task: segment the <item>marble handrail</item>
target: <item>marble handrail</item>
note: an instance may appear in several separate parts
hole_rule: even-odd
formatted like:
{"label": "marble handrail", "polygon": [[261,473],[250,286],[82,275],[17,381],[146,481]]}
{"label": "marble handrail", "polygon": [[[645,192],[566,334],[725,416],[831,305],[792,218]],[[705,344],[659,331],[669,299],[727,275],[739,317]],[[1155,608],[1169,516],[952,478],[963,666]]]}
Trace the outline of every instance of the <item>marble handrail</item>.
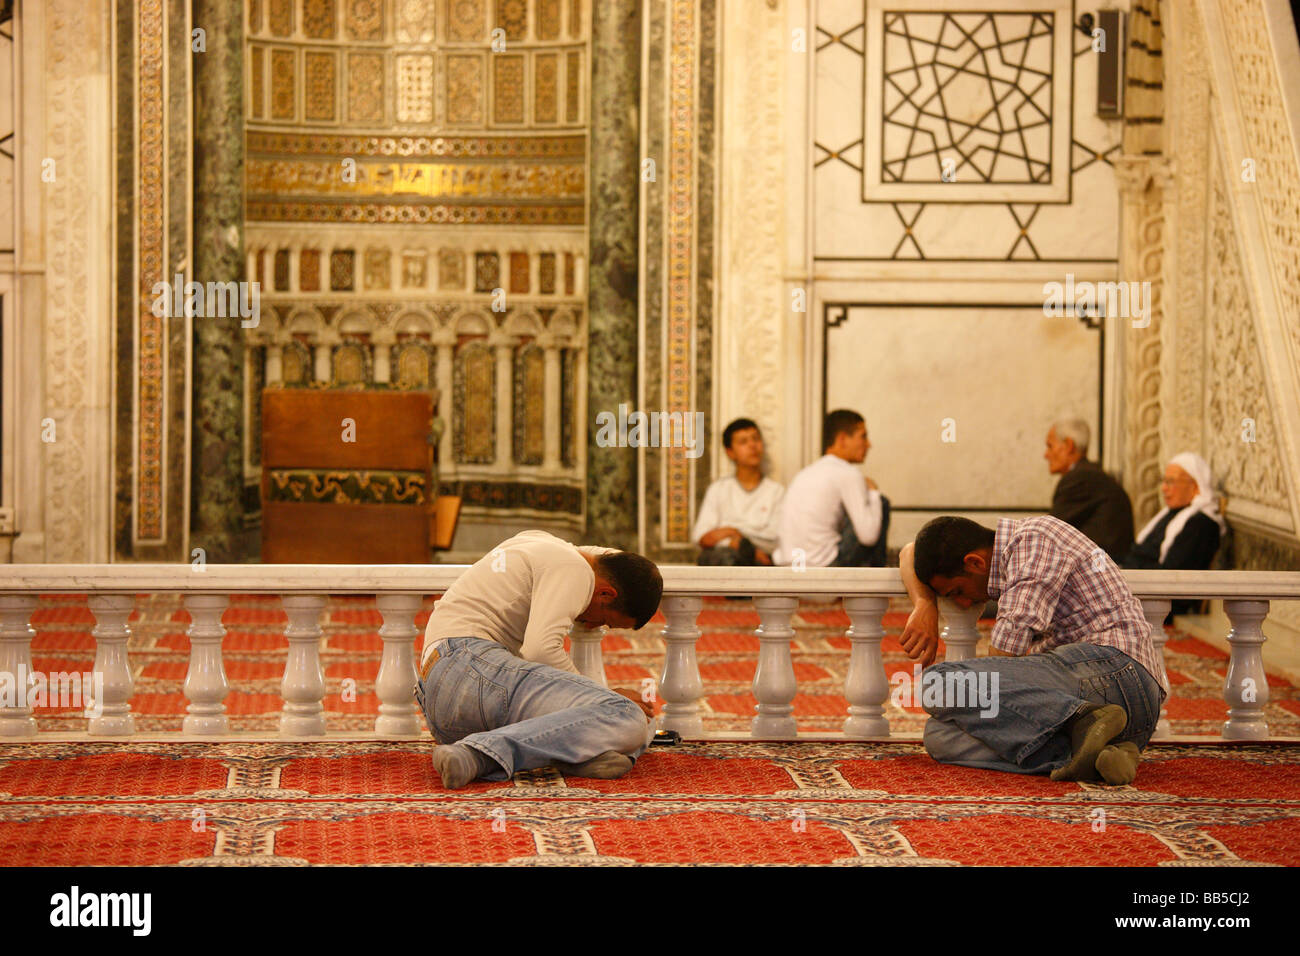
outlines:
{"label": "marble handrail", "polygon": [[[95,618],[97,702],[87,711],[89,736],[127,736],[136,732],[130,705],[133,681],[126,650],[133,594],[180,593],[190,614],[191,659],[184,689],[189,702],[181,736],[222,736],[229,732],[224,700],[230,689],[222,662],[223,616],[231,594],[279,595],[289,620],[285,633],[289,648],[283,683],[282,736],[308,737],[326,734],[319,620],[328,595],[375,595],[383,618],[383,656],[375,688],[381,704],[373,736],[398,737],[420,734],[421,724],[410,695],[416,680],[413,646],[421,595],[445,592],[468,566],[464,565],[260,565],[121,564],[115,565],[0,565],[0,675],[31,674],[31,619],[39,594],[87,594]],[[882,619],[892,597],[906,594],[897,569],[741,569],[662,565],[665,660],[657,691],[665,703],[660,725],[694,738],[703,734],[700,702],[705,693],[695,653],[704,596],[752,595],[762,622],[755,632],[761,644],[753,686],[757,707],[751,731],[754,737],[796,738],[791,702],[798,691],[789,647],[799,597],[843,601],[851,623],[846,635],[852,644],[844,694],[849,704],[842,732],[852,739],[887,737],[890,731],[884,708],[890,691],[881,656]],[[1124,572],[1152,627],[1152,637],[1162,652],[1167,637],[1161,624],[1174,598],[1221,598],[1233,628],[1227,636],[1232,651],[1223,694],[1230,710],[1222,732],[1226,738],[1263,739],[1269,735],[1264,710],[1269,695],[1261,654],[1264,638],[1261,627],[1271,600],[1300,600],[1300,572]],[[940,601],[948,661],[974,657],[979,611]],[[576,625],[571,635],[573,660],[583,674],[604,683],[600,629]],[[37,735],[31,708],[0,697],[0,738],[31,739]],[[1162,716],[1156,737],[1169,737],[1169,724]]]}

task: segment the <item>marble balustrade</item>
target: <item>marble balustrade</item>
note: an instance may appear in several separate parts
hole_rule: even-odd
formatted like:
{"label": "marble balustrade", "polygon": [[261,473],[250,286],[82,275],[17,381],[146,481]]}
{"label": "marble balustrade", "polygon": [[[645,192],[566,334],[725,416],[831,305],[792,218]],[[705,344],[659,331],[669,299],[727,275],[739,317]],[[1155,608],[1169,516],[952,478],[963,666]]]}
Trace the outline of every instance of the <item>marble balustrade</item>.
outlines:
{"label": "marble balustrade", "polygon": [[[416,681],[415,620],[425,594],[443,593],[465,569],[464,565],[402,566],[116,565],[9,565],[0,567],[0,683],[32,672],[32,617],[40,594],[87,594],[97,647],[93,674],[102,675],[101,698],[88,713],[86,737],[122,737],[137,732],[130,706],[134,680],[126,646],[135,594],[180,592],[189,615],[190,662],[183,690],[189,702],[180,737],[210,737],[230,734],[224,701],[230,688],[222,662],[223,616],[231,594],[280,595],[288,620],[280,738],[317,737],[326,734],[320,617],[329,595],[375,595],[382,618],[383,656],[374,689],[381,702],[372,737],[408,737],[422,734],[422,721],[411,696]],[[802,596],[824,601],[840,597],[851,624],[846,633],[851,645],[844,693],[848,703],[842,734],[851,739],[882,738],[891,734],[884,707],[892,691],[881,660],[882,620],[892,598],[906,595],[896,569],[745,569],[663,566],[664,664],[655,689],[664,704],[659,726],[688,738],[704,735],[700,703],[706,692],[697,663],[698,618],[708,595],[752,595],[761,622],[754,632],[761,642],[752,690],[757,703],[750,733],[756,738],[795,739],[798,735],[792,705],[798,687],[791,659],[792,622]],[[1221,735],[1227,739],[1267,739],[1265,708],[1270,696],[1262,659],[1263,625],[1271,601],[1300,599],[1300,572],[1125,572],[1162,652],[1167,637],[1161,624],[1173,598],[1220,598],[1230,621],[1230,661],[1223,693],[1230,710]],[[940,601],[947,660],[967,659],[975,655],[978,611]],[[0,738],[32,740],[56,735],[39,733],[31,709],[16,694],[0,693]],[[581,672],[603,684],[602,629],[577,625],[571,634],[572,658]],[[1170,737],[1169,722],[1163,715],[1155,738]]]}

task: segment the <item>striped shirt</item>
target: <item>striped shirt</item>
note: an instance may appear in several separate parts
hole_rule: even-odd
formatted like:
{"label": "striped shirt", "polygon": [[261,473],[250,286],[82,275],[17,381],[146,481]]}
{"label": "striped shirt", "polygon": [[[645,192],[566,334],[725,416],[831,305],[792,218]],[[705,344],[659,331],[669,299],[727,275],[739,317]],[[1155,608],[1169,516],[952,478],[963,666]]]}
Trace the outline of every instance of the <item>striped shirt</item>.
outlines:
{"label": "striped shirt", "polygon": [[1055,518],[1044,516],[1025,519],[999,519],[996,530],[988,584],[988,594],[999,602],[991,646],[1012,655],[1042,652],[1067,644],[1083,642],[1114,647],[1139,663],[1168,693],[1168,684],[1140,602],[1132,593],[1119,568],[1109,556],[1075,528]]}

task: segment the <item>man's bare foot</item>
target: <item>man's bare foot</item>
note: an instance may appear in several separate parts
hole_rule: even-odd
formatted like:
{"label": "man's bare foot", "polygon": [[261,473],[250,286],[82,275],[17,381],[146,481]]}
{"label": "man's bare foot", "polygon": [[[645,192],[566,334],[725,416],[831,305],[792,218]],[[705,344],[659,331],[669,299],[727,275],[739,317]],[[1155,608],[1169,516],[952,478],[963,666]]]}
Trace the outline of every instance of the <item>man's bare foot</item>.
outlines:
{"label": "man's bare foot", "polygon": [[1053,781],[1072,780],[1095,780],[1097,775],[1096,761],[1102,750],[1116,737],[1122,733],[1127,724],[1127,714],[1119,705],[1108,704],[1078,715],[1069,722],[1072,756],[1068,763],[1051,772],[1050,776]]}

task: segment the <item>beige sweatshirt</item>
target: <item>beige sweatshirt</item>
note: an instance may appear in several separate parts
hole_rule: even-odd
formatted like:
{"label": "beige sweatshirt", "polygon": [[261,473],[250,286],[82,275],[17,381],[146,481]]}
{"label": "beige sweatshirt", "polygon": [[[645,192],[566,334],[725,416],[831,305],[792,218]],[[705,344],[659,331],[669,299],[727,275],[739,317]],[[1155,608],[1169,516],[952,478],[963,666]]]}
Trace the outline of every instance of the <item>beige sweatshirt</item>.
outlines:
{"label": "beige sweatshirt", "polygon": [[547,532],[531,529],[504,541],[465,571],[437,603],[427,625],[422,653],[422,665],[440,640],[455,637],[476,637],[497,641],[518,657],[574,673],[578,671],[562,645],[576,618],[589,606],[595,587],[595,573],[582,555],[613,553],[616,549],[575,546]]}

